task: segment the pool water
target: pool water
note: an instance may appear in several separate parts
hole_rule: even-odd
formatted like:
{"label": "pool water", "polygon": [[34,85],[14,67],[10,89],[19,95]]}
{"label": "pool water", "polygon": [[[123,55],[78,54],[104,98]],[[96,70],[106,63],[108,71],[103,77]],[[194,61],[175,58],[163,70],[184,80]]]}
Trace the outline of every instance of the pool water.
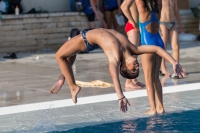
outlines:
{"label": "pool water", "polygon": [[79,102],[83,102],[78,105],[70,106],[71,99],[61,100],[56,101],[16,106],[12,106],[4,108],[0,108],[0,133],[135,133],[133,132],[140,133],[174,133],[200,133],[200,96],[199,98],[200,90],[200,83],[195,84],[164,88],[164,95],[163,96],[166,113],[152,116],[144,114],[144,111],[149,110],[149,104],[148,99],[146,96],[146,90],[134,91],[126,93],[129,98],[130,105],[126,113],[120,112],[118,106],[116,106],[118,102],[115,98],[116,94],[88,97],[79,98]]}
{"label": "pool water", "polygon": [[101,124],[102,125],[89,126],[81,128],[77,128],[66,131],[62,131],[58,132],[59,131],[49,132],[50,133],[123,133],[144,132],[149,132],[158,133],[162,132],[179,133],[185,132],[192,133],[200,133],[200,110],[189,110],[189,111],[170,113],[171,114],[167,113],[161,115],[157,115],[149,117],[132,120],[121,121],[117,122]]}

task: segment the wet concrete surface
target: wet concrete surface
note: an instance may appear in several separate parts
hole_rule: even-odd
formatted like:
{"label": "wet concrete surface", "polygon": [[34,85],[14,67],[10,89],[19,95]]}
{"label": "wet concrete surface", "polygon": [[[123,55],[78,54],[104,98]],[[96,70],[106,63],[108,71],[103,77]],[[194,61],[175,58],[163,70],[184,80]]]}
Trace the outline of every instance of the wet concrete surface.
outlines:
{"label": "wet concrete surface", "polygon": [[[0,54],[0,107],[25,104],[32,103],[49,101],[67,99],[71,98],[71,97],[68,85],[65,82],[65,84],[58,94],[53,95],[49,93],[49,89],[55,82],[60,73],[60,70],[57,63],[55,59],[55,52],[47,52],[39,53],[17,53],[18,59],[5,59],[2,57],[6,54]],[[77,58],[73,67],[74,74],[76,80],[84,81],[87,82],[95,80],[101,80],[107,82],[112,83],[108,68],[108,61],[105,55],[101,49],[99,49],[92,52],[85,54],[78,54]],[[200,42],[180,42],[180,63],[186,70],[188,74],[186,78],[180,79],[171,79],[167,77],[160,77],[163,86],[176,86],[174,85],[193,83],[200,82],[200,53]],[[94,87],[83,87],[78,97],[83,97],[104,94],[108,94],[116,92],[113,87],[106,88]],[[138,80],[144,83],[144,76],[140,63],[140,75],[138,78]],[[120,76],[121,86],[122,84],[123,91],[126,91],[124,87],[125,79]],[[167,62],[167,67],[170,72],[172,72],[172,66]],[[168,45],[168,52],[172,53],[170,45]],[[139,62],[141,63],[139,56]]]}

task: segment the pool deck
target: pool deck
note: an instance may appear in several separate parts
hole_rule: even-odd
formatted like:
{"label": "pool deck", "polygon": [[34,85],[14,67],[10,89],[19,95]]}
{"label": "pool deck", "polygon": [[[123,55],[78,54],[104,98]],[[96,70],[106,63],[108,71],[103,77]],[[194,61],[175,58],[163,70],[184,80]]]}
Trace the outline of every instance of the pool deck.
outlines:
{"label": "pool deck", "polygon": [[[71,97],[69,89],[66,83],[58,94],[53,95],[49,93],[49,88],[53,85],[60,73],[60,70],[57,63],[55,59],[55,52],[47,52],[39,53],[17,53],[17,59],[5,59],[2,57],[6,54],[0,54],[0,107],[6,107],[15,105],[19,105],[57,100],[70,99]],[[107,82],[112,83],[112,81],[108,69],[108,62],[102,50],[99,49],[92,52],[85,54],[78,54],[77,59],[73,67],[76,81],[77,80],[88,82],[95,80],[101,80]],[[185,68],[188,75],[184,79],[180,79],[176,80],[165,77],[160,77],[163,86],[173,86],[182,84],[195,83],[200,82],[200,53],[200,41],[194,42],[180,42],[180,64]],[[78,95],[79,99],[81,97],[94,96],[98,95],[116,93],[113,87],[106,88],[94,87],[83,87]],[[144,83],[144,76],[141,68],[140,73],[138,80]],[[122,84],[123,91],[126,91],[124,87],[125,79],[120,76],[121,86]],[[172,71],[172,67],[168,62],[167,67],[171,73]],[[168,52],[171,53],[171,48],[168,44]],[[140,63],[140,57],[139,60]]]}

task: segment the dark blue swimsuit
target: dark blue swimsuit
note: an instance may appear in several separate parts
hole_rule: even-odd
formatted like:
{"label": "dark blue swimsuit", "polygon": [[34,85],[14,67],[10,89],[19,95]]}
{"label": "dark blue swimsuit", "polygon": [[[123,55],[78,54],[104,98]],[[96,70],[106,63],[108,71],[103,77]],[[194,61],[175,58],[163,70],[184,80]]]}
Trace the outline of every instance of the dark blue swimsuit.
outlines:
{"label": "dark blue swimsuit", "polygon": [[99,45],[95,44],[93,44],[93,45],[88,42],[86,38],[86,32],[90,30],[93,30],[91,29],[84,29],[81,34],[82,34],[83,40],[84,40],[86,45],[86,49],[85,52],[93,51],[94,50],[100,47]]}
{"label": "dark blue swimsuit", "polygon": [[141,44],[144,45],[153,45],[158,46],[164,49],[164,44],[159,33],[160,32],[158,32],[154,34],[147,31],[146,28],[147,25],[153,22],[157,22],[159,25],[159,22],[156,16],[156,13],[151,13],[151,19],[148,21],[143,23],[139,22],[140,23],[141,39]]}

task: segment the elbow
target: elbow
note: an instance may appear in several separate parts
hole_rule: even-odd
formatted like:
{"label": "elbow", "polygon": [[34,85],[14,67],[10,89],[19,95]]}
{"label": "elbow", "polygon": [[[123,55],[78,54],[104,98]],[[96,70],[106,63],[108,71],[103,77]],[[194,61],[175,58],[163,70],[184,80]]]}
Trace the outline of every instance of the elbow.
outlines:
{"label": "elbow", "polygon": [[122,11],[124,7],[122,3],[120,7],[121,9]]}
{"label": "elbow", "polygon": [[127,11],[128,10],[126,5],[124,3],[126,2],[123,2],[120,7],[123,12]]}
{"label": "elbow", "polygon": [[129,11],[130,6],[131,8],[131,3],[126,1],[126,0],[121,4],[121,6],[120,7],[123,12],[125,12]]}
{"label": "elbow", "polygon": [[126,7],[122,9],[121,9],[124,14],[125,14],[129,13],[129,9]]}

